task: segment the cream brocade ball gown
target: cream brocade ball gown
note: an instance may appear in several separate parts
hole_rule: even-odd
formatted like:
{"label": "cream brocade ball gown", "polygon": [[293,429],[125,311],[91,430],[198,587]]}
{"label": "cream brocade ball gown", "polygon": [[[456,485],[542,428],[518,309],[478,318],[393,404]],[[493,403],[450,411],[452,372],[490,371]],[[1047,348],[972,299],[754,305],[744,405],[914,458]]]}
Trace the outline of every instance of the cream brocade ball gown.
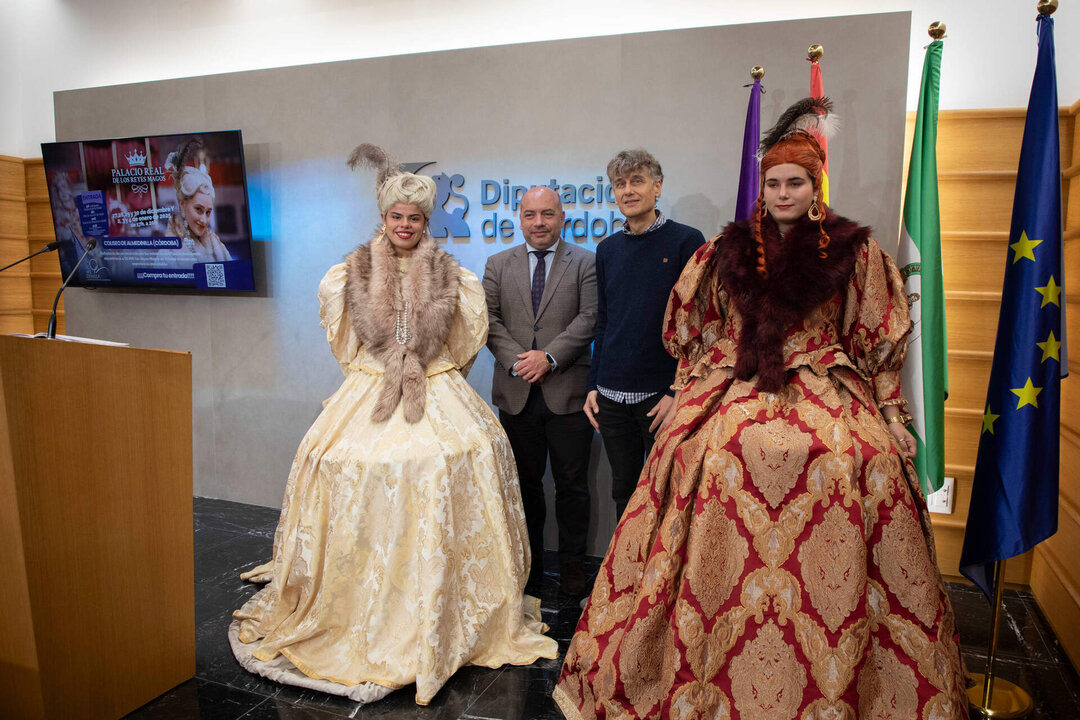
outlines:
{"label": "cream brocade ball gown", "polygon": [[557,642],[542,635],[538,599],[522,595],[528,572],[529,547],[516,470],[509,443],[494,414],[463,378],[487,336],[488,317],[482,287],[474,274],[462,268],[457,312],[441,354],[428,367],[424,418],[412,425],[405,422],[400,403],[389,422],[375,425],[370,419],[382,380],[381,364],[360,345],[345,306],[345,264],[332,267],[319,285],[322,325],[346,378],[300,443],[288,480],[271,561],[243,575],[245,579],[269,583],[236,612],[229,633],[234,653],[245,668],[278,681],[371,702],[415,681],[417,704],[426,705],[456,670],[467,664],[495,667],[557,657]]}

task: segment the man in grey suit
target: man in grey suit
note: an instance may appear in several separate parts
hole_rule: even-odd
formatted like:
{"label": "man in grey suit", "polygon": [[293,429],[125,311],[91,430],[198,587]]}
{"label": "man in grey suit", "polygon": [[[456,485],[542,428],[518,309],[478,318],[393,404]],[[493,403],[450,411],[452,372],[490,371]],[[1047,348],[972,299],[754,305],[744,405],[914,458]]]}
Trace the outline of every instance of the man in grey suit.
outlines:
{"label": "man in grey suit", "polygon": [[538,186],[524,194],[519,207],[519,224],[526,243],[489,257],[483,279],[489,314],[488,346],[495,358],[492,395],[513,450],[519,474],[533,562],[525,592],[539,596],[543,574],[543,534],[546,512],[543,479],[549,455],[555,487],[555,510],[559,533],[560,591],[578,598],[588,589],[582,567],[589,521],[588,469],[593,429],[583,411],[597,307],[594,253],[560,240],[565,215],[559,197],[550,187]]}

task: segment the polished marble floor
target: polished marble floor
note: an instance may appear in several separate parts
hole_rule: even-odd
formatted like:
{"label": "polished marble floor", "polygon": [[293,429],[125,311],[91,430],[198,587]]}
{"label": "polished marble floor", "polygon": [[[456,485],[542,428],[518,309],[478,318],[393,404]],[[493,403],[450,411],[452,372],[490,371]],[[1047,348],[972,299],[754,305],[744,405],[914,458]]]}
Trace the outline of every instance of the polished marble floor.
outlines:
{"label": "polished marble floor", "polygon": [[[549,697],[560,667],[560,661],[541,661],[529,667],[467,668],[457,673],[426,708],[415,706],[410,688],[401,689],[379,702],[365,706],[325,694],[274,684],[239,668],[229,649],[226,632],[232,610],[240,606],[258,587],[239,580],[239,572],[269,558],[278,510],[218,500],[195,498],[196,676],[131,714],[128,718],[230,720],[330,720],[343,717],[397,719],[407,718],[540,720],[562,718]],[[1007,591],[997,667],[998,675],[1017,683],[1031,694],[1036,704],[1033,720],[1080,720],[1080,680],[1029,593]],[[949,589],[961,630],[964,655],[970,669],[981,671],[985,662],[989,609],[981,594],[966,585],[950,584]],[[544,618],[564,653],[580,613],[577,603],[559,600],[556,577],[547,577],[542,600]],[[586,569],[595,572],[599,559]]]}

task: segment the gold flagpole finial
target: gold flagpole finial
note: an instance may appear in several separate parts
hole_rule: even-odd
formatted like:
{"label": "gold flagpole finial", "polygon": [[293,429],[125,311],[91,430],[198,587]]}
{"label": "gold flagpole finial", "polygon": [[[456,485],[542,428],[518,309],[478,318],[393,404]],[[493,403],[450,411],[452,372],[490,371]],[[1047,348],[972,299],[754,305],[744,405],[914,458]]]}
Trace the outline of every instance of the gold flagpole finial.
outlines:
{"label": "gold flagpole finial", "polygon": [[934,40],[940,40],[946,35],[946,24],[940,21],[935,21],[929,25],[928,32],[929,36]]}
{"label": "gold flagpole finial", "polygon": [[1058,7],[1059,3],[1058,0],[1040,0],[1037,4],[1037,9],[1040,14],[1048,17],[1054,13]]}
{"label": "gold flagpole finial", "polygon": [[763,67],[759,65],[756,65],[751,68],[750,73],[752,79],[756,80],[760,80],[764,76],[765,72]]}
{"label": "gold flagpole finial", "polygon": [[816,62],[823,57],[823,49],[822,45],[818,44],[812,44],[808,49],[808,57],[812,62]]}

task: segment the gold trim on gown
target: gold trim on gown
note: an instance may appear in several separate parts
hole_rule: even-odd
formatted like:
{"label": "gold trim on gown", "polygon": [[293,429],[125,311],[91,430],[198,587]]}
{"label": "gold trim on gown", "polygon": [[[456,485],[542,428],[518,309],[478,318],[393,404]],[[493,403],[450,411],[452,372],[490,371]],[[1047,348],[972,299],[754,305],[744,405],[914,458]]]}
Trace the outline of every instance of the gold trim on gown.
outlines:
{"label": "gold trim on gown", "polygon": [[720,282],[713,240],[689,262],[673,292],[666,320],[668,348],[681,359],[675,385],[681,389],[674,419],[658,436],[642,477],[616,529],[589,600],[567,652],[553,699],[568,719],[773,720],[966,720],[965,675],[953,612],[936,564],[932,532],[915,472],[887,428],[879,407],[903,402],[899,381],[910,323],[902,281],[893,260],[871,239],[856,252],[854,271],[842,291],[787,329],[782,339],[787,379],[780,393],[764,392],[733,375],[743,320]]}

